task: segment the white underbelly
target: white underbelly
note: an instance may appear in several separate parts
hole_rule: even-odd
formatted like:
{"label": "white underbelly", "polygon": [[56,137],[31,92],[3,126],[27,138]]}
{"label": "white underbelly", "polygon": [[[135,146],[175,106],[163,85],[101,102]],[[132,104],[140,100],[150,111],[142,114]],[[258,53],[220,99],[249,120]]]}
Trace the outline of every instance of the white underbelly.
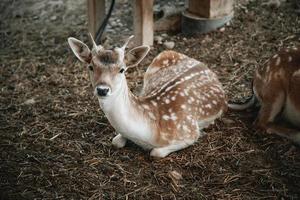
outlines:
{"label": "white underbelly", "polygon": [[286,120],[287,120],[291,123],[297,127],[299,127],[300,129],[300,110],[296,108],[297,107],[293,105],[293,104],[287,96],[287,98],[285,106],[283,113],[284,116]]}

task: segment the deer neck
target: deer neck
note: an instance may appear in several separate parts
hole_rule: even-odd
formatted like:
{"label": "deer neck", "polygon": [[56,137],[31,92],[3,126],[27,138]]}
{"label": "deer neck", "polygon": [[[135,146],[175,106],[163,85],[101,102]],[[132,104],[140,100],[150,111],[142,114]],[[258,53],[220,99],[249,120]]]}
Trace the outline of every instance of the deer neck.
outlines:
{"label": "deer neck", "polygon": [[127,79],[124,79],[120,87],[114,94],[108,97],[101,99],[103,98],[98,98],[101,109],[103,110],[106,115],[111,115],[118,114],[115,112],[118,112],[119,116],[121,114],[126,114],[130,111],[132,103],[131,91],[130,93],[126,80]]}
{"label": "deer neck", "polygon": [[144,117],[143,113],[144,111],[136,107],[139,101],[137,97],[136,98],[129,89],[125,78],[122,85],[117,93],[105,99],[99,99],[100,106],[108,119],[117,132],[128,138],[134,139],[149,140],[151,136],[150,126],[148,120]]}

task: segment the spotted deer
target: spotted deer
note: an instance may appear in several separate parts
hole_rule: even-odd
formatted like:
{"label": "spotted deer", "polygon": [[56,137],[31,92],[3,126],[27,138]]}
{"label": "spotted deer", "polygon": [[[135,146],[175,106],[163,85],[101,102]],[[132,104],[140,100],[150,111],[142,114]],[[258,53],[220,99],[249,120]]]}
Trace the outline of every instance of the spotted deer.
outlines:
{"label": "spotted deer", "polygon": [[[267,61],[263,67],[257,69],[254,75],[253,84],[253,96],[250,98],[243,104],[229,104],[229,108],[236,110],[243,110],[249,108],[257,103],[260,105],[258,117],[256,121],[256,125],[264,130],[268,133],[274,133],[288,138],[299,144],[300,144],[300,49],[295,47],[293,48],[287,48],[283,49],[277,54]],[[288,124],[278,123],[284,119]]]}
{"label": "spotted deer", "polygon": [[109,121],[118,134],[113,138],[112,143],[115,147],[120,148],[124,147],[128,139],[145,149],[151,150],[150,155],[156,157],[165,157],[171,153],[187,147],[193,144],[203,134],[202,129],[215,121],[215,119],[220,117],[227,108],[227,104],[225,95],[222,86],[217,77],[205,64],[180,53],[172,51],[165,51],[159,54],[152,62],[145,73],[143,89],[139,96],[134,95],[129,89],[124,74],[126,70],[139,64],[151,49],[147,46],[142,46],[136,47],[125,53],[126,47],[133,35],[125,43],[122,47],[118,47],[111,49],[106,49],[100,45],[96,45],[92,37],[93,47],[91,52],[86,44],[72,37],[68,38],[69,45],[77,58],[88,66],[91,81],[94,89],[94,93],[97,97],[101,108],[104,112]]}

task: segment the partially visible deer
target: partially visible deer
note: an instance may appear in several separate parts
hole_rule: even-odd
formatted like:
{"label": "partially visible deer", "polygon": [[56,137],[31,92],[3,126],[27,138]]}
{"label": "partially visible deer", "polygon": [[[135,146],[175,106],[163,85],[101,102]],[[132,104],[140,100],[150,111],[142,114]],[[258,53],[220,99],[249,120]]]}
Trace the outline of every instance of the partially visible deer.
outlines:
{"label": "partially visible deer", "polygon": [[220,117],[227,108],[226,98],[221,84],[218,80],[216,75],[203,63],[179,53],[172,51],[165,51],[159,54],[153,61],[148,68],[144,76],[144,83],[142,92],[140,96],[136,96],[129,90],[124,73],[127,69],[139,64],[147,54],[150,48],[147,46],[140,46],[132,49],[126,54],[125,49],[129,41],[132,37],[130,37],[121,48],[105,49],[101,45],[97,46],[93,40],[93,48],[91,52],[87,45],[80,41],[74,38],[69,38],[68,41],[71,48],[74,53],[79,60],[88,65],[89,73],[94,89],[94,93],[98,98],[100,105],[106,116],[118,134],[112,139],[112,144],[118,148],[124,147],[128,139],[132,141],[145,149],[152,149],[150,155],[157,157],[164,157],[173,152],[187,147],[191,145],[203,134],[202,129],[215,121],[215,119]]}
{"label": "partially visible deer", "polygon": [[[229,108],[236,110],[244,110],[259,102],[260,106],[260,110],[256,122],[257,126],[265,130],[269,133],[274,133],[288,138],[299,144],[300,144],[300,49],[295,47],[293,48],[287,48],[282,50],[271,58],[262,68],[258,68],[255,73],[253,83],[253,96],[247,100],[244,104],[229,104]],[[283,119],[290,124],[288,126],[280,124],[279,119]]]}
{"label": "partially visible deer", "polygon": [[[261,4],[264,6],[267,6],[273,8],[279,8],[282,4],[286,3],[286,0],[267,0]],[[300,11],[300,4],[299,0],[290,0],[288,3],[292,5],[292,8],[293,6],[296,10],[295,9],[296,13],[298,13],[299,15]]]}

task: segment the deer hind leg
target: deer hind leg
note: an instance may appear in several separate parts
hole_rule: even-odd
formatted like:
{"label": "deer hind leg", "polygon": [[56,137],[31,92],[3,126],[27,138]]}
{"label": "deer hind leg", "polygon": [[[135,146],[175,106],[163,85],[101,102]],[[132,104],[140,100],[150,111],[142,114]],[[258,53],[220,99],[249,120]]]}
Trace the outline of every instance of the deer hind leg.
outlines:
{"label": "deer hind leg", "polygon": [[122,148],[126,145],[127,139],[125,138],[120,134],[118,134],[118,135],[114,137],[112,141],[112,145],[116,147],[117,148]]}
{"label": "deer hind leg", "polygon": [[273,122],[276,117],[281,112],[284,105],[284,93],[281,92],[281,93],[276,94],[271,96],[271,97],[264,99],[262,99],[261,106],[261,108],[259,112],[258,118],[256,122],[256,126],[260,127],[258,128],[266,129],[268,123],[269,123]]}
{"label": "deer hind leg", "polygon": [[298,130],[290,128],[285,127],[281,125],[276,125],[275,123],[271,123],[267,125],[267,129],[266,130],[267,132],[272,134],[276,134],[280,136],[284,137],[291,140],[299,145],[300,145],[300,130]]}
{"label": "deer hind leg", "polygon": [[166,157],[168,155],[173,152],[186,148],[191,145],[197,140],[193,139],[186,139],[188,140],[184,140],[178,141],[170,145],[163,147],[155,148],[151,150],[150,155],[150,156],[162,158]]}

